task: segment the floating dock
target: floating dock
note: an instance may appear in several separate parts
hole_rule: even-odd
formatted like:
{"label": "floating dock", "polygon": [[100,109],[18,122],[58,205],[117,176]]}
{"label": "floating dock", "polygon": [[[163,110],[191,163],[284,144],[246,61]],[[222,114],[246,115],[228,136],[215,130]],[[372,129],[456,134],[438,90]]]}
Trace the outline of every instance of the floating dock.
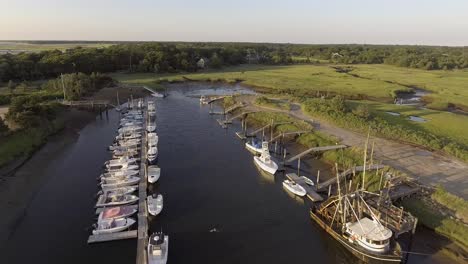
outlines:
{"label": "floating dock", "polygon": [[323,201],[323,197],[314,190],[314,187],[307,184],[306,184],[304,180],[295,173],[287,173],[286,176],[289,180],[296,182],[297,184],[301,186],[306,190],[307,194],[307,196],[311,201],[316,202]]}
{"label": "floating dock", "polygon": [[137,236],[137,230],[132,230],[130,231],[120,232],[105,234],[94,235],[90,235],[88,239],[88,244],[95,243],[111,241],[118,240],[129,239],[136,238]]}

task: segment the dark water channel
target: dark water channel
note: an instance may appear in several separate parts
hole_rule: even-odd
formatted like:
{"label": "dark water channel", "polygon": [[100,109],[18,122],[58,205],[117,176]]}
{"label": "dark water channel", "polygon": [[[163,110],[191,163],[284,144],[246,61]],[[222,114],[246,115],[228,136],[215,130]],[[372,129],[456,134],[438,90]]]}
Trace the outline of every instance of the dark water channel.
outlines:
{"label": "dark water channel", "polygon": [[[253,163],[252,156],[235,136],[236,126],[223,131],[213,116],[208,115],[209,108],[199,105],[198,99],[184,95],[185,90],[181,86],[170,89],[170,96],[157,102],[157,131],[159,135],[159,166],[163,169],[158,185],[150,187],[150,191],[160,191],[164,196],[164,209],[161,215],[151,221],[151,230],[164,229],[170,236],[169,263],[212,263],[216,264],[231,263],[358,263],[356,259],[342,247],[338,245],[310,220],[308,212],[309,202],[290,195],[283,190],[281,184],[284,175],[269,176],[261,174]],[[130,240],[90,245],[86,243],[94,216],[95,195],[98,189],[96,179],[101,171],[103,162],[110,157],[105,148],[111,144],[116,132],[119,117],[118,113],[111,111],[108,118],[98,118],[83,129],[78,139],[57,156],[51,157],[46,166],[47,180],[35,196],[26,213],[9,240],[6,250],[0,255],[0,263],[47,263],[51,264],[74,263],[105,263],[122,264],[135,263],[136,240]],[[317,161],[316,166],[325,166]]]}

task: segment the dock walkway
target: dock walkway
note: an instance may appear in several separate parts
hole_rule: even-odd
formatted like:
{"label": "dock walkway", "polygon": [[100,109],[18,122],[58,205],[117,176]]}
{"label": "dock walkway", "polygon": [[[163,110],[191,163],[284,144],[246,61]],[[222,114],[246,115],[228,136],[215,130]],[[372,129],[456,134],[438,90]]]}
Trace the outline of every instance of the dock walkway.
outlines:
{"label": "dock walkway", "polygon": [[[140,156],[140,180],[138,194],[139,194],[138,211],[138,228],[137,233],[138,237],[137,244],[137,249],[136,264],[144,264],[148,263],[146,251],[148,239],[148,215],[146,203],[147,193],[147,168],[146,164],[147,146],[147,137],[146,131],[142,139],[142,144]],[[148,116],[146,111],[144,111],[143,126],[145,128]]]}

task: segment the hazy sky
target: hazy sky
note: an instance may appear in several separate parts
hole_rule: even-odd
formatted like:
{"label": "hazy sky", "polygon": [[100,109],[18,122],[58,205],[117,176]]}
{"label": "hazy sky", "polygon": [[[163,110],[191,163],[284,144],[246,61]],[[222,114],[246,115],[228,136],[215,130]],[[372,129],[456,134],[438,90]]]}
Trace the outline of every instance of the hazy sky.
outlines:
{"label": "hazy sky", "polygon": [[468,0],[297,0],[280,1],[274,0],[195,0],[191,1],[171,0],[73,0],[0,0],[0,40],[95,40],[186,41],[231,41],[256,42],[325,43],[411,44],[446,45],[468,45]]}

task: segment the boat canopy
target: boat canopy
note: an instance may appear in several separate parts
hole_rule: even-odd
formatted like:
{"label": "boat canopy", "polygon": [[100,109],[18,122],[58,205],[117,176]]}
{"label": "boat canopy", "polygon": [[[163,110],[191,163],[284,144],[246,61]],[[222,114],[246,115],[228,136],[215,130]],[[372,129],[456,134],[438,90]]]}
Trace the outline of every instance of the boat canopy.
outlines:
{"label": "boat canopy", "polygon": [[351,231],[353,235],[357,235],[360,236],[364,239],[370,240],[374,243],[388,240],[392,235],[392,231],[379,223],[368,218],[364,217],[358,221],[351,223],[347,223],[347,228]]}

